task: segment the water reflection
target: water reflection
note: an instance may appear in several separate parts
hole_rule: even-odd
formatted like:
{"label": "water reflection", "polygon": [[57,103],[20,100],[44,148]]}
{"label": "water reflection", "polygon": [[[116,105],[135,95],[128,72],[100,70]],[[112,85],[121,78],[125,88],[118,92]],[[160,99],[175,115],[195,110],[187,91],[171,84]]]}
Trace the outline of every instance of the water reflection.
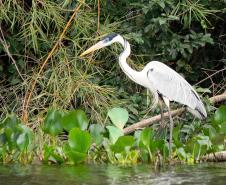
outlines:
{"label": "water reflection", "polygon": [[166,167],[160,170],[154,170],[150,165],[139,165],[130,167],[109,165],[89,165],[67,166],[36,166],[32,165],[28,166],[12,165],[0,166],[0,184],[9,185],[14,185],[18,184],[27,185],[57,185],[90,184],[94,185],[105,184],[124,184],[128,185],[133,184],[139,185],[150,184],[157,184],[161,185],[174,184],[193,184],[191,185],[200,184],[218,184],[222,185],[226,184],[226,163],[213,163],[209,164],[187,165],[181,165],[170,167]]}

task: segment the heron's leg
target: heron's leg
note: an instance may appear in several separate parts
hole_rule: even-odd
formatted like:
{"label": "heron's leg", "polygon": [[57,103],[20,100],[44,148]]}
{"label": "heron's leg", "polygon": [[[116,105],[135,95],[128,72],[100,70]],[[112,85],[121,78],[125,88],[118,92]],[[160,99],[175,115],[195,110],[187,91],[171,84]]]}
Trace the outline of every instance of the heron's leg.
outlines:
{"label": "heron's leg", "polygon": [[160,128],[164,128],[165,126],[163,122],[163,101],[161,100],[159,100],[160,111],[161,115]]}
{"label": "heron's leg", "polygon": [[168,109],[168,111],[170,122],[170,131],[169,146],[169,155],[171,159],[172,155],[172,144],[173,140],[172,142],[173,134],[173,129],[174,125],[171,113],[170,107],[170,103],[169,99],[168,99],[164,97],[163,98],[164,102],[166,105]]}
{"label": "heron's leg", "polygon": [[170,105],[168,108],[169,117],[170,121],[170,131],[169,146],[169,155],[171,159],[172,155],[172,147],[173,139],[172,141],[173,135],[173,129],[174,125],[171,113],[170,109]]}

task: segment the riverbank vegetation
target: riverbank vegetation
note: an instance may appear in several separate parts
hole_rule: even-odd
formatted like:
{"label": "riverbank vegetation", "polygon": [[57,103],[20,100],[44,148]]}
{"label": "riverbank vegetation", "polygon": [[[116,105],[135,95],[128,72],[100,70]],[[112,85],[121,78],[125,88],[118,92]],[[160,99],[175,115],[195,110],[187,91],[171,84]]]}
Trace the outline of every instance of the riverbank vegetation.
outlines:
{"label": "riverbank vegetation", "polygon": [[[68,1],[60,0],[30,1],[26,0],[19,2],[12,0],[0,1],[0,134],[0,161],[4,163],[14,162],[27,163],[42,163],[74,164],[86,162],[123,164],[150,163],[158,166],[169,162],[168,141],[168,119],[164,120],[166,126],[163,130],[158,130],[159,123],[156,119],[154,124],[147,123],[147,129],[138,127],[127,133],[125,129],[144,119],[150,118],[160,113],[158,106],[155,110],[150,110],[152,98],[146,89],[131,82],[121,70],[116,59],[122,48],[113,46],[84,58],[78,57],[82,52],[106,34],[116,32],[125,37],[132,44],[132,54],[128,61],[133,68],[139,70],[149,61],[158,60],[170,66],[182,75],[193,85],[204,101],[209,117],[203,121],[196,120],[190,113],[175,114],[174,118],[175,124],[173,139],[173,162],[182,162],[193,163],[207,160],[206,155],[225,150],[226,98],[225,37],[226,3],[222,1],[202,1],[140,0],[120,1],[106,0]],[[212,102],[210,97],[218,96],[222,97]],[[178,109],[181,105],[174,104],[172,109]]]}

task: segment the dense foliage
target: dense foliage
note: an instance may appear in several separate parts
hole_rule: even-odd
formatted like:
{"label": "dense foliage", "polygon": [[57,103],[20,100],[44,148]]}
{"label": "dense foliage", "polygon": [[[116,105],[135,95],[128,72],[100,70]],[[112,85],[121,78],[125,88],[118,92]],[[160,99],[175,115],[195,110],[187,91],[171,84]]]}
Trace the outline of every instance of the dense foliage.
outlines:
{"label": "dense foliage", "polygon": [[[85,113],[81,110],[64,111],[50,109],[46,115],[42,129],[45,134],[50,136],[48,143],[42,140],[38,142],[33,138],[36,137],[29,128],[23,125],[15,115],[10,115],[0,123],[0,160],[5,163],[12,161],[17,161],[25,163],[32,161],[34,153],[45,163],[58,163],[77,164],[85,161],[96,162],[107,162],[123,164],[135,164],[139,162],[150,162],[156,165],[161,165],[165,162],[168,162],[169,151],[168,147],[166,129],[160,131],[163,135],[159,135],[157,131],[152,128],[147,128],[137,131],[132,135],[128,136],[124,136],[123,129],[128,119],[128,113],[125,109],[119,108],[113,108],[108,111],[108,116],[112,123],[105,128],[99,124],[91,124],[88,129],[88,120]],[[192,163],[204,160],[203,156],[209,153],[225,150],[225,145],[224,140],[226,136],[226,106],[220,106],[216,111],[210,123],[203,125],[199,120],[188,125],[182,125],[178,123],[174,130],[173,137],[174,141],[173,150],[173,160],[178,161]],[[56,141],[58,136],[63,134],[63,131],[67,131],[69,139]],[[41,151],[38,150],[41,143]]]}
{"label": "dense foliage", "polygon": [[[225,121],[225,107],[219,105],[215,107],[208,102],[208,97],[225,92],[226,86],[225,69],[225,35],[226,1],[204,0],[197,1],[189,0],[105,0],[101,1],[91,0],[84,1],[68,0],[43,0],[39,1],[31,0],[18,1],[12,0],[2,0],[0,4],[0,121],[0,157],[3,162],[17,161],[24,162],[30,162],[37,158],[47,162],[51,161],[56,163],[71,162],[77,163],[87,160],[105,162],[135,163],[139,161],[159,163],[166,160],[168,156],[167,131],[159,135],[154,134],[156,130],[156,126],[139,131],[130,136],[123,136],[122,128],[146,117],[152,116],[159,112],[158,108],[154,111],[149,111],[151,99],[147,90],[131,82],[121,70],[117,62],[117,57],[121,50],[117,45],[112,46],[85,58],[80,58],[79,54],[106,34],[113,32],[121,33],[131,44],[133,52],[128,61],[133,68],[140,70],[149,60],[158,60],[165,63],[186,77],[191,84],[199,83],[196,89],[204,98],[209,116],[204,127],[202,122],[194,120],[190,114],[186,114],[181,118],[175,118],[176,126],[174,136],[174,158],[186,161],[197,161],[203,155],[210,152],[224,150],[224,146],[222,142],[225,137],[224,125]],[[28,120],[20,119],[26,112],[26,103],[29,92],[31,96],[28,105]],[[70,25],[66,25],[74,12],[77,13]],[[214,73],[214,75],[201,83],[198,82]],[[47,61],[45,66],[43,62],[50,56]],[[112,108],[121,106],[125,109]],[[64,29],[66,33],[60,38]],[[36,83],[33,90],[34,80]]]}

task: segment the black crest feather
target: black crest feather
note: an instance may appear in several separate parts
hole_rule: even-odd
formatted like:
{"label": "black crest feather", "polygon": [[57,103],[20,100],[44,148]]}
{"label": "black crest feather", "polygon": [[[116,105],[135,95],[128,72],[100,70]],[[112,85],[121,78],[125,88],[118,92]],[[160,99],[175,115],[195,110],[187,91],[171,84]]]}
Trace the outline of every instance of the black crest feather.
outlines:
{"label": "black crest feather", "polygon": [[108,36],[103,37],[103,40],[108,42],[109,41],[110,41],[119,34],[115,33],[112,33],[110,34],[106,35]]}

